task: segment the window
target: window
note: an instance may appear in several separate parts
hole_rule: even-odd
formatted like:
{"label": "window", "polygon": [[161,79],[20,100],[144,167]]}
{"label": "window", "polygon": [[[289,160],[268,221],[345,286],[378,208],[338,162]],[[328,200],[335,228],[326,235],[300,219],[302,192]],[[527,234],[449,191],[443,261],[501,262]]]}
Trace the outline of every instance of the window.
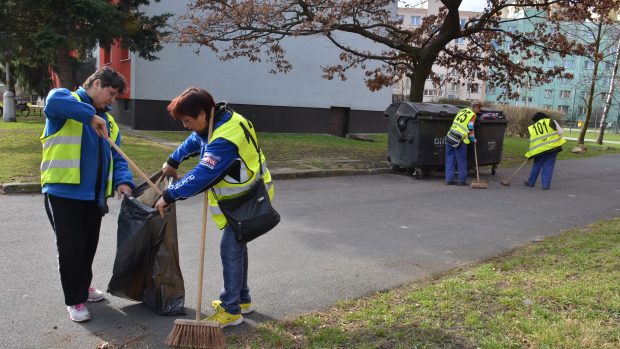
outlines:
{"label": "window", "polygon": [[611,62],[606,62],[605,67],[605,69],[609,70],[613,69],[613,65],[615,65]]}
{"label": "window", "polygon": [[467,19],[465,18],[460,18],[460,27],[463,28],[464,28],[467,21]]}
{"label": "window", "polygon": [[473,84],[468,84],[467,88],[467,92],[476,93],[480,92],[479,91],[479,84],[477,83],[471,83]]}
{"label": "window", "polygon": [[587,96],[587,91],[579,91],[579,97],[585,99]]}
{"label": "window", "polygon": [[464,38],[458,38],[454,40],[455,44],[464,44]]}
{"label": "window", "polygon": [[564,68],[573,68],[574,66],[574,61],[570,60],[565,60],[564,63]]}
{"label": "window", "polygon": [[544,97],[547,98],[551,98],[553,94],[553,90],[549,89],[545,89],[544,92]]}
{"label": "window", "polygon": [[510,49],[510,48],[512,44],[512,40],[510,38],[506,38],[505,41],[505,47],[506,49]]}
{"label": "window", "polygon": [[584,68],[588,70],[590,70],[594,69],[594,62],[589,60],[588,60],[584,62]]}
{"label": "window", "polygon": [[524,102],[526,102],[531,103],[532,101],[532,97],[530,96],[531,97],[527,97],[523,96],[521,100]]}
{"label": "window", "polygon": [[427,96],[434,96],[436,95],[436,91],[433,89],[425,89],[424,91],[424,95]]}
{"label": "window", "polygon": [[577,113],[580,115],[585,115],[586,111],[586,108],[583,106],[579,106],[577,110]]}
{"label": "window", "polygon": [[606,100],[608,95],[608,94],[607,92],[603,92],[602,94],[601,92],[601,98],[602,100]]}
{"label": "window", "polygon": [[417,26],[421,25],[421,16],[410,16],[411,26]]}
{"label": "window", "polygon": [[567,84],[572,82],[572,79],[566,78],[562,78],[561,81],[563,84]]}
{"label": "window", "polygon": [[451,91],[459,91],[459,83],[452,83],[451,86]]}
{"label": "window", "polygon": [[508,32],[513,33],[515,33],[517,28],[516,26],[509,26],[508,28]]}
{"label": "window", "polygon": [[570,99],[571,97],[571,91],[567,90],[564,90],[560,91],[560,98],[563,99]]}
{"label": "window", "polygon": [[558,111],[565,113],[568,113],[569,107],[568,105],[559,105],[558,107]]}
{"label": "window", "polygon": [[404,19],[404,16],[402,15],[397,15],[396,17],[396,21],[397,21],[402,24]]}
{"label": "window", "polygon": [[544,107],[543,108],[547,110],[551,110],[552,109],[552,105],[546,104],[542,106]]}
{"label": "window", "polygon": [[496,94],[496,88],[494,87],[487,87],[487,94],[492,95]]}
{"label": "window", "polygon": [[548,62],[547,60],[546,67],[555,67],[555,60],[549,60]]}

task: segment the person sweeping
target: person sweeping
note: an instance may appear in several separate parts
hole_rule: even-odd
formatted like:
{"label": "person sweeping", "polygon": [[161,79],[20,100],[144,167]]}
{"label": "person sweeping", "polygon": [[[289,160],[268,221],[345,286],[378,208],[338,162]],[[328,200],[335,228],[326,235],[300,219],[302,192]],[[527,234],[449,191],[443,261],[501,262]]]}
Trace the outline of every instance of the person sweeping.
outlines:
{"label": "person sweeping", "polygon": [[[270,174],[264,162],[264,154],[257,152],[258,139],[252,123],[231,109],[224,103],[215,104],[213,98],[205,89],[190,87],[169,103],[168,110],[173,118],[183,123],[184,127],[194,131],[171,155],[163,167],[164,174],[176,177],[179,164],[190,157],[197,155],[200,159],[197,165],[165,191],[154,207],[161,212],[169,205],[178,200],[183,200],[210,189],[208,193],[209,209],[216,224],[223,232],[220,245],[220,251],[223,270],[224,287],[218,300],[212,302],[215,313],[206,319],[218,323],[223,327],[238,325],[243,322],[243,315],[253,312],[252,301],[248,284],[248,250],[246,244],[237,241],[235,234],[219,208],[218,201],[238,195],[249,189],[255,181],[259,179],[262,166],[262,176],[270,198],[273,198],[274,190]],[[208,138],[208,126],[211,118],[210,111],[215,110],[213,117],[213,136]]]}
{"label": "person sweeping", "polygon": [[525,155],[528,159],[533,157],[534,161],[529,178],[524,181],[525,186],[530,187],[534,187],[540,173],[542,189],[546,190],[550,189],[553,172],[557,156],[566,140],[561,137],[563,130],[557,122],[551,119],[544,112],[536,112],[532,118],[534,124],[528,127],[529,136],[530,136],[529,150]]}
{"label": "person sweeping", "polygon": [[[464,108],[459,111],[455,117],[448,133],[445,139],[445,180],[447,185],[456,185],[467,186],[467,146],[471,143],[476,143],[474,128],[477,113],[481,111],[482,101],[472,101],[470,108]],[[458,171],[458,182],[454,181],[455,171]]]}

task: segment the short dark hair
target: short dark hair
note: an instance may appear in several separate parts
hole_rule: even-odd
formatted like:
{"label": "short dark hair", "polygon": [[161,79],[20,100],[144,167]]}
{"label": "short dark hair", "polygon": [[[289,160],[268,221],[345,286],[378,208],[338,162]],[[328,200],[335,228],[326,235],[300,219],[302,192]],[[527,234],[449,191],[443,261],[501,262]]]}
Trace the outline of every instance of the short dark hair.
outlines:
{"label": "short dark hair", "polygon": [[109,67],[105,67],[98,70],[87,78],[83,85],[84,89],[89,89],[98,78],[101,82],[101,87],[111,87],[118,90],[118,93],[121,94],[125,91],[126,87],[126,81],[124,76],[113,69]]}
{"label": "short dark hair", "polygon": [[545,118],[549,118],[547,114],[543,112],[537,112],[533,115],[532,120],[532,121],[536,122],[540,120]]}
{"label": "short dark hair", "polygon": [[174,119],[180,121],[182,116],[188,116],[193,118],[197,118],[202,110],[207,114],[207,121],[210,116],[211,111],[215,104],[213,97],[206,90],[195,87],[189,87],[178,96],[171,101],[167,107],[167,110]]}

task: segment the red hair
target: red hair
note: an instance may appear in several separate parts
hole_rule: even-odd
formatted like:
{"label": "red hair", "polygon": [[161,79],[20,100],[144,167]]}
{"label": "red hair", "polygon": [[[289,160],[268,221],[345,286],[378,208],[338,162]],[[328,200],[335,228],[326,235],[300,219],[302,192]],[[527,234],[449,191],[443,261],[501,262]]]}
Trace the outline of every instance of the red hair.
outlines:
{"label": "red hair", "polygon": [[193,118],[197,118],[201,111],[204,111],[209,119],[211,110],[215,105],[213,97],[205,90],[197,87],[189,87],[178,96],[171,101],[167,107],[167,110],[175,120],[180,121],[183,116],[188,116]]}

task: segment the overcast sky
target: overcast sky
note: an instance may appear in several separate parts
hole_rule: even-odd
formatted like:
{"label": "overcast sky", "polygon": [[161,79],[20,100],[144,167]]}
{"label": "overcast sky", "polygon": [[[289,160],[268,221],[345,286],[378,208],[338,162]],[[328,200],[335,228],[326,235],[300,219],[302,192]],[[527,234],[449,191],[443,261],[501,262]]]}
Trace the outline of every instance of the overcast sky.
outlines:
{"label": "overcast sky", "polygon": [[[463,0],[461,6],[458,8],[463,11],[476,11],[481,12],[484,8],[486,6],[487,2],[486,0]],[[398,2],[400,3],[398,4],[408,4],[406,3],[413,4],[420,3],[420,0],[402,0]]]}

